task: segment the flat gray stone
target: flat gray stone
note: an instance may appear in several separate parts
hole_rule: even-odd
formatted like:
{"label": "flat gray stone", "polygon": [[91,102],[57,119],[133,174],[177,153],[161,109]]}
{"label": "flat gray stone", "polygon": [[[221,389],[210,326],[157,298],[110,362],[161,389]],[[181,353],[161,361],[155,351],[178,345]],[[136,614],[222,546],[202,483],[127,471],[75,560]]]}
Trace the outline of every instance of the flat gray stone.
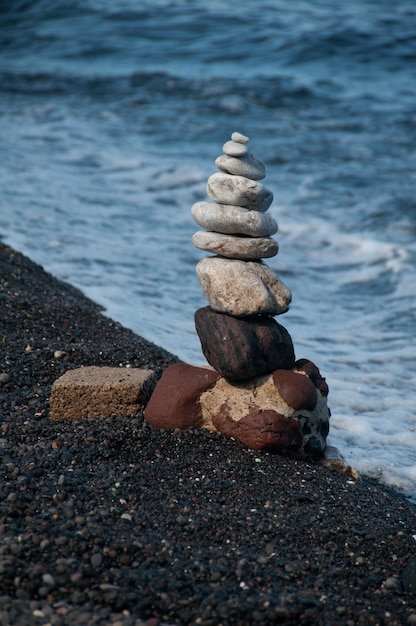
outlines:
{"label": "flat gray stone", "polygon": [[269,214],[251,210],[236,206],[218,204],[211,202],[198,202],[193,205],[192,210],[192,215],[195,221],[202,227],[212,231],[227,234],[237,234],[247,235],[253,237],[267,237],[275,234],[278,230],[277,222]]}
{"label": "flat gray stone", "polygon": [[238,317],[259,314],[265,314],[273,316],[284,313],[288,310],[291,300],[291,292],[271,269],[262,262],[237,260],[218,257],[203,258],[197,265],[196,273],[205,297],[213,310]]}
{"label": "flat gray stone", "polygon": [[223,146],[223,152],[227,155],[237,157],[245,155],[248,151],[248,147],[243,143],[237,142],[231,140],[226,142]]}
{"label": "flat gray stone", "polygon": [[208,179],[207,188],[208,194],[216,203],[236,206],[264,212],[269,208],[273,200],[273,193],[260,183],[242,176],[238,176],[222,173],[215,173]]}
{"label": "flat gray stone", "polygon": [[251,153],[248,153],[242,157],[238,158],[226,155],[219,156],[215,161],[217,168],[226,173],[241,176],[254,180],[261,180],[266,176],[266,172],[264,164],[260,159]]}
{"label": "flat gray stone", "polygon": [[269,258],[278,254],[278,243],[273,239],[269,237],[256,238],[250,237],[241,237],[237,236],[205,231],[199,231],[193,235],[192,240],[193,245],[198,248],[214,254],[233,259],[248,260],[258,260],[262,258]]}

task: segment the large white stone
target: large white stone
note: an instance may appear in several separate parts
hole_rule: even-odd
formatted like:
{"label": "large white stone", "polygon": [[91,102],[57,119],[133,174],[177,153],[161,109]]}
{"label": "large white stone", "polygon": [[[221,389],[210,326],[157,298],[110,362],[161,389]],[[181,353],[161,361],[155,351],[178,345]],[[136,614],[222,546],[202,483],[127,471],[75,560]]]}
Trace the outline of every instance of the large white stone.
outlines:
{"label": "large white stone", "polygon": [[212,231],[227,234],[241,234],[253,237],[267,237],[277,233],[278,226],[274,218],[267,213],[263,213],[236,206],[218,204],[211,202],[196,202],[192,208],[192,215],[195,221],[202,227]]}
{"label": "large white stone", "polygon": [[196,273],[205,297],[212,308],[216,311],[233,315],[237,317],[258,314],[278,315],[287,312],[291,299],[291,292],[268,266],[261,262],[210,257],[203,259],[197,264]]}
{"label": "large white stone", "polygon": [[273,193],[260,183],[242,176],[236,176],[224,173],[215,173],[208,179],[207,188],[208,195],[216,202],[220,204],[239,206],[253,210],[264,212],[269,208],[273,200]]}
{"label": "large white stone", "polygon": [[261,180],[266,176],[266,172],[264,164],[260,159],[251,153],[248,153],[242,157],[238,158],[226,155],[219,156],[215,161],[217,168],[226,173],[241,176],[254,180]]}
{"label": "large white stone", "polygon": [[192,236],[192,243],[198,248],[214,254],[233,259],[248,260],[257,260],[263,258],[269,258],[275,256],[278,252],[278,245],[276,241],[269,237],[242,237],[212,232],[203,231],[199,231]]}

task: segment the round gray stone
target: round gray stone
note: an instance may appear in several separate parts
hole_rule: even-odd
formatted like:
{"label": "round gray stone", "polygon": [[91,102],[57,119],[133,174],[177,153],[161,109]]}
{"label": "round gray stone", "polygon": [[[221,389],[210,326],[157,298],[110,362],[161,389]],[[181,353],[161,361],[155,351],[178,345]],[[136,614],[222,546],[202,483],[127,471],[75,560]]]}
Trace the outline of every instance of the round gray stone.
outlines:
{"label": "round gray stone", "polygon": [[229,314],[238,317],[259,314],[265,314],[273,316],[285,313],[289,308],[291,300],[291,292],[271,269],[262,262],[237,260],[218,257],[203,258],[197,265],[196,273],[205,297],[212,308],[216,311]]}
{"label": "round gray stone", "polygon": [[278,226],[274,218],[267,213],[262,213],[258,211],[253,211],[237,206],[218,204],[211,202],[196,202],[192,208],[192,215],[195,221],[202,227],[212,231],[227,234],[237,234],[247,235],[253,237],[267,237],[275,234],[278,230]]}
{"label": "round gray stone", "polygon": [[245,155],[248,151],[248,147],[243,143],[237,142],[231,140],[226,142],[223,146],[223,152],[227,155],[237,157]]}
{"label": "round gray stone", "polygon": [[192,240],[193,245],[198,248],[224,257],[243,260],[257,260],[263,258],[269,258],[278,254],[278,243],[273,239],[269,237],[256,238],[250,237],[242,237],[212,232],[203,231],[199,231],[193,235]]}
{"label": "round gray stone", "polygon": [[208,195],[216,202],[220,204],[232,205],[259,211],[264,212],[269,208],[273,200],[273,193],[260,183],[242,176],[238,176],[222,173],[215,173],[208,179],[207,190]]}
{"label": "round gray stone", "polygon": [[261,159],[250,153],[248,153],[242,157],[238,158],[226,155],[219,156],[215,161],[217,168],[226,173],[241,176],[254,180],[262,180],[266,175],[265,167]]}

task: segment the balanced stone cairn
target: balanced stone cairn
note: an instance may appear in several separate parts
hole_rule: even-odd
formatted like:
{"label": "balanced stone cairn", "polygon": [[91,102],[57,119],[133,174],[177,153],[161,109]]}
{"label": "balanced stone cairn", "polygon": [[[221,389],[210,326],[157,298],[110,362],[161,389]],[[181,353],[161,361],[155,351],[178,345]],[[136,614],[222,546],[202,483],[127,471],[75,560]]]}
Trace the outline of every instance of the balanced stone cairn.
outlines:
{"label": "balanced stone cairn", "polygon": [[267,212],[273,201],[273,193],[260,182],[266,174],[264,165],[260,159],[249,152],[247,137],[235,131],[214,163],[220,171],[209,177],[206,194],[214,201],[197,202],[192,208],[193,219],[204,229],[194,234],[192,241],[196,247],[214,255],[203,259],[197,264],[196,273],[208,305],[195,312],[195,324],[203,352],[211,368],[179,364],[169,367],[161,377],[145,411],[145,419],[155,428],[176,428],[203,427],[223,433],[254,449],[295,452],[304,455],[322,456],[326,447],[330,413],[327,404],[328,387],[318,368],[308,359],[296,360],[293,343],[289,332],[273,318],[287,312],[291,301],[291,292],[263,259],[277,255],[279,247],[273,236],[278,230],[277,222]]}
{"label": "balanced stone cairn", "polygon": [[248,137],[234,132],[231,139],[223,147],[224,155],[217,158],[215,163],[222,172],[214,174],[208,179],[207,194],[216,202],[199,202],[192,207],[192,214],[196,222],[212,232],[198,231],[192,238],[193,244],[199,248],[219,255],[201,260],[197,265],[196,272],[204,294],[210,306],[197,311],[195,317],[196,329],[200,338],[203,352],[209,363],[223,376],[229,380],[242,380],[269,373],[278,368],[291,369],[295,361],[292,339],[286,330],[271,317],[287,312],[291,299],[291,293],[274,272],[260,259],[275,256],[278,252],[278,244],[271,236],[278,231],[277,223],[267,212],[273,200],[273,193],[257,181],[265,177],[265,169],[263,163],[248,151]]}

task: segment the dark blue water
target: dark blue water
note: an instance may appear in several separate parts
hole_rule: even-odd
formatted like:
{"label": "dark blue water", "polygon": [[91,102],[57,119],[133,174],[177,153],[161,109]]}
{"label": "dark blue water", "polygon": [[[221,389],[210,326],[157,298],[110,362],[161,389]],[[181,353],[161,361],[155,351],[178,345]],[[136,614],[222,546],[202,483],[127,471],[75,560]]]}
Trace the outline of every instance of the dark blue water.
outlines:
{"label": "dark blue water", "polygon": [[249,135],[251,149],[266,163],[266,184],[276,196],[270,211],[279,223],[279,255],[269,263],[293,291],[292,310],[280,320],[292,334],[298,356],[314,359],[329,382],[332,414],[331,438],[354,466],[416,494],[415,330],[416,326],[416,3],[356,0],[345,3],[320,0],[287,2],[283,0],[200,1],[74,0],[0,1],[0,232],[6,241],[105,305],[111,316],[191,362],[204,362],[193,325],[193,312],[205,303],[193,269],[201,255],[189,241],[196,228],[190,213],[193,202],[206,199],[205,185],[223,145],[234,130]]}

